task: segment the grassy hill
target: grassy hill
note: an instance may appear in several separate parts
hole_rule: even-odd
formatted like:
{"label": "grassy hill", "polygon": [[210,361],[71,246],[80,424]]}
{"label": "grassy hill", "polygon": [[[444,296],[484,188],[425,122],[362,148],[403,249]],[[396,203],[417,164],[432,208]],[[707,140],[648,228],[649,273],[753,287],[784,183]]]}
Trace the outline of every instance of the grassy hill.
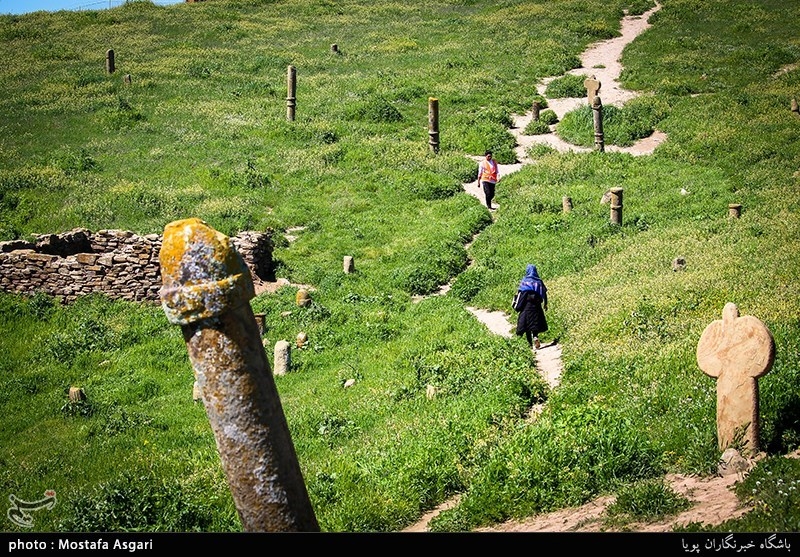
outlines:
{"label": "grassy hill", "polygon": [[[623,54],[623,85],[643,94],[619,118],[668,133],[668,140],[649,157],[612,153],[561,154],[542,147],[531,153],[537,162],[505,178],[498,188],[496,219],[461,186],[475,177],[474,156],[491,147],[500,163],[514,162],[511,115],[530,109],[539,81],[575,69],[587,45],[616,35],[624,12],[642,13],[654,4],[638,0],[483,1],[212,0],[162,7],[138,0],[110,10],[0,16],[0,241],[84,228],[159,233],[173,220],[197,216],[227,235],[243,230],[276,230],[275,274],[315,288],[310,308],[296,307],[294,286],[252,299],[253,310],[266,313],[265,347],[307,331],[310,344],[292,352],[293,372],[275,379],[317,519],[325,532],[396,532],[456,493],[461,503],[432,521],[435,531],[458,531],[582,503],[604,493],[645,493],[638,510],[657,514],[668,493],[656,481],[669,471],[711,475],[717,467],[716,384],[698,368],[695,353],[700,334],[729,301],[766,324],[776,341],[775,366],[760,382],[761,447],[767,456],[740,489],[757,510],[719,530],[800,531],[796,485],[800,469],[784,455],[800,446],[800,233],[799,204],[800,118],[789,106],[800,93],[800,5],[778,1],[664,0],[652,24]],[[0,492],[28,501],[55,489],[59,504],[33,516],[35,531],[240,531],[240,526],[202,404],[192,402],[193,373],[179,328],[168,324],[161,308],[92,297],[64,307],[49,297],[0,296]],[[560,337],[565,368],[559,388],[551,392],[536,372],[524,339],[495,337],[473,318],[465,306],[508,311],[511,297],[528,262],[536,264],[550,291],[549,335]],[[624,187],[624,223],[612,225],[600,197],[610,187]],[[428,98],[439,98],[441,145],[438,155],[428,148]],[[287,66],[297,70],[296,120],[286,120]],[[565,118],[563,134],[591,143],[590,131]],[[84,387],[88,401],[69,404],[66,393],[72,384]],[[545,411],[534,423],[524,419],[530,405],[546,400]],[[353,255],[357,273],[342,274],[342,256]],[[452,280],[450,293],[413,302]],[[742,203],[741,219],[728,219],[728,203]],[[106,50],[114,49],[116,72],[105,72]],[[573,212],[561,212],[562,196],[573,198]],[[671,260],[685,258],[686,269],[673,272]]]}

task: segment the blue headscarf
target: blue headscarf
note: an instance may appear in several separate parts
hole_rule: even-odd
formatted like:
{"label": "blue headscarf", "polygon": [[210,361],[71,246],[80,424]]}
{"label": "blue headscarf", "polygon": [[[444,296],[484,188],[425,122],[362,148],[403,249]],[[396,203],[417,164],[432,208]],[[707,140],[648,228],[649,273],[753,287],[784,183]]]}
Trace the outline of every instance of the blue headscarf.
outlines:
{"label": "blue headscarf", "polygon": [[522,279],[519,286],[519,291],[533,291],[537,293],[545,300],[547,300],[547,289],[539,275],[536,266],[532,264],[527,264],[525,275]]}

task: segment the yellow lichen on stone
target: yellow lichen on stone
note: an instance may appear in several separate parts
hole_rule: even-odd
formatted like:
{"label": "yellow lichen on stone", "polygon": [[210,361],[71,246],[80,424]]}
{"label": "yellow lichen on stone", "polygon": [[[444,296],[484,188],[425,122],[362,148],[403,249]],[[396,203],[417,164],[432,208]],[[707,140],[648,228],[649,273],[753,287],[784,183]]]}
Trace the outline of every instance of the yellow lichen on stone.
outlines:
{"label": "yellow lichen on stone", "polygon": [[185,324],[215,316],[246,302],[255,296],[251,273],[228,237],[213,229],[200,219],[188,218],[170,223],[166,226],[159,256],[162,278],[161,299],[163,308],[170,322],[176,324]]}

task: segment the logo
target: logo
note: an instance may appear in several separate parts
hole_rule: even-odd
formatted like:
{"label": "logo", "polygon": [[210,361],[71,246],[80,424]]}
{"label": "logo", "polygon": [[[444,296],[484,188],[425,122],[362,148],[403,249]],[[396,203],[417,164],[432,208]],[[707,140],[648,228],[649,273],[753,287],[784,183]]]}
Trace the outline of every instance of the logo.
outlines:
{"label": "logo", "polygon": [[29,528],[33,527],[33,518],[30,513],[36,511],[43,509],[52,509],[56,503],[56,494],[54,490],[48,490],[44,492],[45,497],[39,500],[30,502],[21,500],[14,495],[9,495],[9,499],[12,505],[7,512],[8,518],[15,524],[24,528]]}

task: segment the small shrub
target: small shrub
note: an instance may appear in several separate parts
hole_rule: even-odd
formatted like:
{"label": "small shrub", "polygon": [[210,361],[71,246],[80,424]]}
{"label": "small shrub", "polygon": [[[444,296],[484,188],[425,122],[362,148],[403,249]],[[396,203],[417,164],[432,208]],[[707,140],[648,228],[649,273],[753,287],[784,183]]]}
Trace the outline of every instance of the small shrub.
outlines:
{"label": "small shrub", "polygon": [[545,122],[541,120],[533,120],[525,127],[524,132],[525,135],[541,135],[546,134],[551,132],[549,125]]}
{"label": "small shrub", "polygon": [[66,175],[70,175],[97,169],[98,165],[96,161],[88,152],[85,148],[82,147],[76,150],[65,149],[57,153],[53,160],[53,165],[63,171]]}
{"label": "small shrub", "polygon": [[458,275],[450,290],[454,296],[463,302],[467,303],[483,289],[485,285],[485,280],[482,274],[468,269],[467,271]]}
{"label": "small shrub", "polygon": [[548,125],[552,125],[558,123],[558,116],[552,109],[548,109],[541,112],[540,115],[539,120],[544,123]]}
{"label": "small shrub", "polygon": [[618,491],[616,499],[607,509],[607,515],[613,521],[625,520],[646,521],[655,521],[680,512],[689,508],[692,504],[687,498],[673,491],[663,478],[641,480],[629,485],[625,486]]}
{"label": "small shrub", "polygon": [[588,76],[580,75],[567,74],[552,81],[547,86],[545,92],[546,96],[550,98],[579,98],[587,96],[586,88],[583,83]]}
{"label": "small shrub", "polygon": [[403,119],[402,115],[399,110],[388,101],[381,97],[376,97],[359,103],[355,103],[349,111],[348,116],[356,120],[367,121],[378,123],[389,123],[398,122]]}

